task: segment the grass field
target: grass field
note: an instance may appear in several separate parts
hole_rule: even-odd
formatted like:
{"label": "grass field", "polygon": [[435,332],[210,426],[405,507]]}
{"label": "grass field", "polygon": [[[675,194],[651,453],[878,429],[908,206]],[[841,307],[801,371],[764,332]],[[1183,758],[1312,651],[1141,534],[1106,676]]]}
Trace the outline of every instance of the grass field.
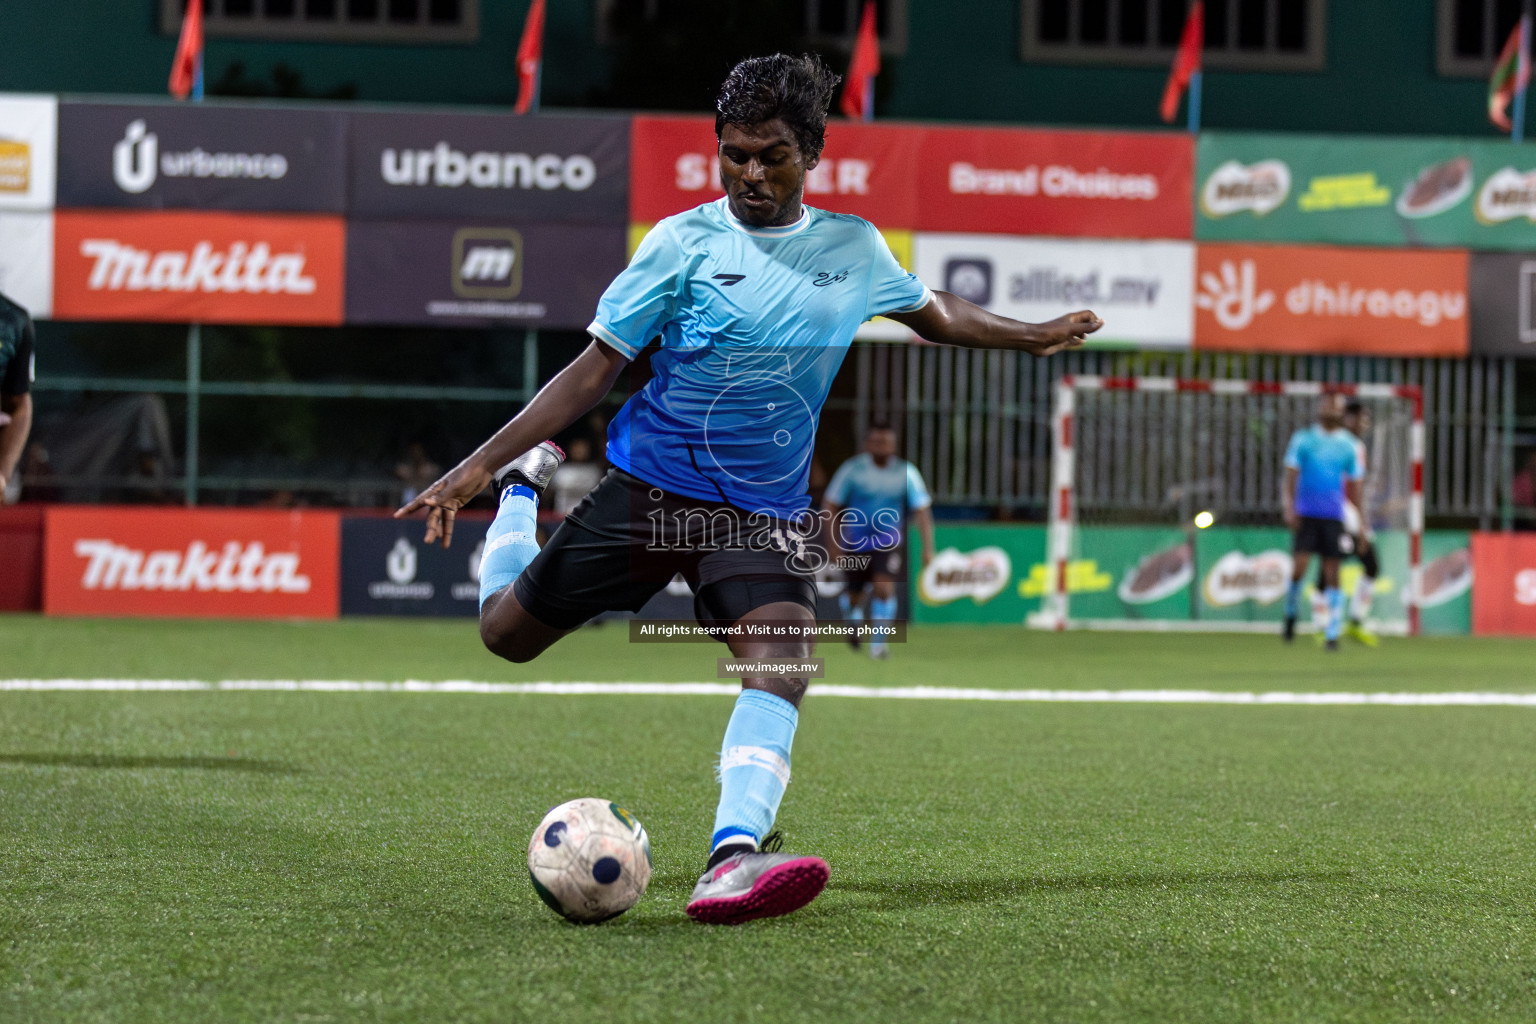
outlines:
{"label": "grass field", "polygon": [[[0,1021],[1296,1021],[1536,1020],[1536,709],[985,703],[808,698],[795,748],[795,776],[780,819],[792,849],[826,856],[834,874],[823,898],[795,915],[729,930],[695,926],[681,912],[699,868],[717,793],[710,768],[730,706],[729,697],[290,693],[0,693]],[[354,620],[325,624],[107,622],[0,617],[0,678],[711,680],[717,647],[630,645],[619,628],[581,631],[534,665],[508,666],[479,651],[472,624]],[[1334,656],[1264,637],[1053,635],[959,627],[921,630],[884,665],[828,648],[828,682],[940,686],[1282,690],[1536,690],[1536,643],[1477,640],[1402,641]],[[649,893],[631,913],[597,928],[566,925],[540,904],[525,879],[526,837],[548,806],[576,795],[605,795],[633,808],[653,836],[656,872]]]}

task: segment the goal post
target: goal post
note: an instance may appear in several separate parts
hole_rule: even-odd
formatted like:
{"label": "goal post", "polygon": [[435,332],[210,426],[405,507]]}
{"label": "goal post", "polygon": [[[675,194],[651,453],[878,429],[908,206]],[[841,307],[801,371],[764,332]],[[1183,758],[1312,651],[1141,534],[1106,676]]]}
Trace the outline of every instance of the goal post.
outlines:
{"label": "goal post", "polygon": [[[1289,577],[1289,539],[1282,524],[1283,455],[1291,433],[1314,422],[1317,397],[1337,393],[1360,401],[1368,417],[1363,439],[1367,454],[1363,515],[1382,567],[1373,587],[1372,626],[1388,634],[1418,634],[1422,586],[1424,428],[1421,389],[1404,385],[1065,375],[1054,388],[1045,595],[1028,624],[1048,629],[1101,628],[1261,631],[1277,626]],[[1346,593],[1360,577],[1358,565],[1345,570]]]}

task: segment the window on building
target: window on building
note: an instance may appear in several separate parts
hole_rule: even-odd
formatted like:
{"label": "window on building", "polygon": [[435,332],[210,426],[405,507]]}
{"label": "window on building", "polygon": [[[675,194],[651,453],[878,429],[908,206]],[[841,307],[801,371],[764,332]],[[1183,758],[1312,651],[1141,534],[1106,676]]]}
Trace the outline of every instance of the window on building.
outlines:
{"label": "window on building", "polygon": [[1440,75],[1462,77],[1486,77],[1490,75],[1497,58],[1521,14],[1523,0],[1438,0],[1437,67]]}
{"label": "window on building", "polygon": [[[851,49],[858,28],[864,0],[778,0],[774,16],[798,21],[791,30],[804,35],[806,43],[830,49]],[[711,5],[689,0],[596,0],[598,41],[605,44],[613,41],[612,27],[616,22],[629,24],[642,23],[663,28],[685,19],[697,19]],[[876,22],[883,52],[897,54],[905,52],[907,36],[906,0],[876,0]]]}
{"label": "window on building", "polygon": [[[1170,61],[1177,46],[1189,4],[1187,0],[1022,0],[1022,50],[1025,61],[1079,64],[1160,65]],[[1327,0],[1205,0],[1204,63],[1220,69],[1294,71],[1320,70],[1324,67]]]}
{"label": "window on building", "polygon": [[[478,37],[479,0],[204,0],[204,31],[210,36],[274,39],[332,40],[341,42],[434,43],[474,42]],[[186,0],[161,0],[161,30],[170,35],[178,34]]]}

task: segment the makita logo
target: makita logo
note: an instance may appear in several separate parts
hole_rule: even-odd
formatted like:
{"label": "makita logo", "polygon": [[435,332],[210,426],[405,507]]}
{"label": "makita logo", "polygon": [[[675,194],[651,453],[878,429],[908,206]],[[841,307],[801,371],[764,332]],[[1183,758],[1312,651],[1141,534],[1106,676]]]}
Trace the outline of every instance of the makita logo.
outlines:
{"label": "makita logo", "polygon": [[584,191],[596,181],[596,164],[588,155],[578,154],[565,157],[554,154],[476,152],[468,154],[453,148],[446,142],[440,142],[430,150],[384,149],[381,158],[381,175],[387,184],[399,186],[431,186],[455,188],[468,184],[477,188],[531,189]]}
{"label": "makita logo", "polygon": [[288,169],[288,159],[282,154],[236,153],[210,153],[198,147],[184,152],[159,153],[157,134],[148,131],[145,119],[136,119],[128,125],[124,138],[115,144],[113,154],[113,177],[119,188],[131,194],[143,193],[153,186],[159,172],[171,177],[261,179],[274,180],[284,178]]}
{"label": "makita logo", "polygon": [[86,590],[134,590],[183,592],[308,593],[312,584],[309,577],[300,573],[300,554],[292,552],[267,552],[260,542],[226,542],[221,549],[211,548],[202,541],[192,541],[184,551],[144,551],[123,546],[106,539],[80,539],[73,544],[76,556],[89,559],[80,584]]}
{"label": "makita logo", "polygon": [[86,286],[93,291],[206,292],[309,295],[316,291],[316,279],[304,273],[306,258],[302,252],[273,254],[268,243],[235,242],[220,252],[209,242],[198,242],[190,252],[173,250],[155,252],[107,238],[86,238],[80,242],[80,252],[95,261]]}

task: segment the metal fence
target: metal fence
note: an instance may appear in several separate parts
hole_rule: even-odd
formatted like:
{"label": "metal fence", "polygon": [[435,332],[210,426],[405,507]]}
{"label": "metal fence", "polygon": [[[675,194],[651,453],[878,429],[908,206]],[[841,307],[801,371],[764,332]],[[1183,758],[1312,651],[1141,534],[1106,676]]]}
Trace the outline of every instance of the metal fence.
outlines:
{"label": "metal fence", "polygon": [[1531,518],[1532,510],[1514,508],[1509,500],[1517,432],[1515,360],[1481,357],[1456,360],[1402,358],[1078,351],[1041,359],[1013,352],[980,351],[933,345],[868,343],[858,345],[852,355],[858,380],[853,419],[860,434],[873,417],[901,425],[904,455],[919,467],[939,504],[986,507],[1014,517],[1043,518],[1050,477],[1052,384],[1064,373],[1352,383],[1376,382],[1419,386],[1424,393],[1426,437],[1424,490],[1427,516],[1440,520],[1475,521],[1481,528],[1508,527],[1518,518]]}

